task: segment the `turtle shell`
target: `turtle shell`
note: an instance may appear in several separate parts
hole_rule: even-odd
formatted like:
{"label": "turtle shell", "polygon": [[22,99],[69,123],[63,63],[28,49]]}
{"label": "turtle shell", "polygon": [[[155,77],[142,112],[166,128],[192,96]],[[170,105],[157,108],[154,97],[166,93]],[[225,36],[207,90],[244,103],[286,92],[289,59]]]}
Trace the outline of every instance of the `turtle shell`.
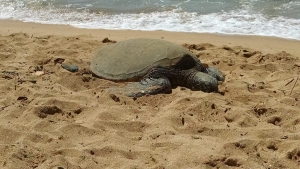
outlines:
{"label": "turtle shell", "polygon": [[164,40],[154,39],[148,39],[142,38],[140,39],[132,39],[119,42],[104,47],[99,50],[94,56],[91,61],[90,70],[96,75],[102,78],[118,81],[126,81],[135,80],[145,75],[151,68],[159,66],[160,67],[169,67],[176,66],[179,62],[184,67],[189,68],[199,61],[195,55],[185,48],[181,46]]}

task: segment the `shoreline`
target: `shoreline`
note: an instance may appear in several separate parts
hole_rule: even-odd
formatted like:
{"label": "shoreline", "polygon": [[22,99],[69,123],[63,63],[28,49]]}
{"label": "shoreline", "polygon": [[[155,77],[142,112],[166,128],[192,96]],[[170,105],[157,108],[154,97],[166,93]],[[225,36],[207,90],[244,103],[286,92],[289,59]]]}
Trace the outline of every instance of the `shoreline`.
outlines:
{"label": "shoreline", "polygon": [[19,33],[21,32],[29,34],[33,36],[50,35],[74,36],[79,35],[85,35],[90,36],[96,39],[101,40],[106,37],[113,40],[119,41],[127,39],[138,38],[153,38],[162,39],[176,43],[180,44],[185,43],[210,43],[219,46],[225,45],[232,46],[241,46],[258,50],[269,53],[274,53],[278,52],[285,51],[293,55],[299,55],[300,52],[296,49],[300,46],[300,40],[288,39],[281,38],[275,37],[261,36],[249,35],[236,35],[201,33],[178,32],[158,31],[148,31],[126,30],[116,30],[94,29],[77,28],[67,25],[59,25],[45,24],[26,22],[11,20],[0,20],[1,27],[0,28],[0,35],[8,35],[14,33]]}

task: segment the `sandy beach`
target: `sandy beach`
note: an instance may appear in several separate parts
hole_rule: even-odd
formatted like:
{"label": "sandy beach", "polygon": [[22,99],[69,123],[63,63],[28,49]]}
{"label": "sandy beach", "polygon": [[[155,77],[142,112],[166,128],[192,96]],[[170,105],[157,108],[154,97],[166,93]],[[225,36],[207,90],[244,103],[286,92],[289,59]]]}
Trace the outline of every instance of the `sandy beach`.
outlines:
{"label": "sandy beach", "polygon": [[[164,169],[217,168],[221,169],[232,168],[257,169],[299,169],[300,163],[300,41],[269,37],[188,33],[157,31],[132,31],[85,29],[74,28],[69,26],[38,24],[7,20],[0,20],[0,75],[0,168],[9,169],[45,169],[52,169],[143,168]],[[79,70],[88,69],[89,62],[94,53],[102,47],[111,44],[101,42],[105,38],[116,41],[141,37],[146,38],[162,39],[182,45],[194,53],[202,62],[219,68],[226,76],[225,82],[219,85],[219,90],[224,92],[224,94],[195,91],[182,87],[173,88],[171,94],[161,94],[141,97],[134,99],[121,94],[113,95],[106,89],[113,86],[121,88],[124,84],[93,77],[89,74],[73,73],[62,68],[60,62],[78,65]]]}

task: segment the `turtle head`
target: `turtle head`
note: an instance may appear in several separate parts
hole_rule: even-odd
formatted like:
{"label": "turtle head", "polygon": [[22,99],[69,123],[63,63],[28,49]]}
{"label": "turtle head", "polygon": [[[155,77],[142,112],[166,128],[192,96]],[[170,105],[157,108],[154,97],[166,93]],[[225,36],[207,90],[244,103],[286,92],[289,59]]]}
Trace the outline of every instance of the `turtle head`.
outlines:
{"label": "turtle head", "polygon": [[189,85],[191,89],[196,91],[213,92],[218,92],[218,83],[217,79],[213,77],[208,74],[201,72],[197,72],[193,77],[191,80]]}
{"label": "turtle head", "polygon": [[206,70],[209,75],[215,78],[219,81],[223,81],[225,80],[225,76],[220,70],[215,67],[207,67]]}

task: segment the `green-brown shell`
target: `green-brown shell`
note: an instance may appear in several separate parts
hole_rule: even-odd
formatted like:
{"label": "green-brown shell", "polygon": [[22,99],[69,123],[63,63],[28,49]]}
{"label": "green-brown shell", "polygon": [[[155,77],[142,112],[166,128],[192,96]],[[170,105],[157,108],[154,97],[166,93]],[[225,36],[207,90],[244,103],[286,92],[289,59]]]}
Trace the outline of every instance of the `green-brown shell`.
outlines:
{"label": "green-brown shell", "polygon": [[93,58],[92,57],[90,68],[92,72],[98,76],[106,79],[115,80],[129,80],[144,76],[150,69],[156,66],[168,67],[176,65],[184,56],[189,56],[196,61],[197,57],[185,48],[181,46],[167,41],[155,39],[132,39],[123,41],[101,48]]}

